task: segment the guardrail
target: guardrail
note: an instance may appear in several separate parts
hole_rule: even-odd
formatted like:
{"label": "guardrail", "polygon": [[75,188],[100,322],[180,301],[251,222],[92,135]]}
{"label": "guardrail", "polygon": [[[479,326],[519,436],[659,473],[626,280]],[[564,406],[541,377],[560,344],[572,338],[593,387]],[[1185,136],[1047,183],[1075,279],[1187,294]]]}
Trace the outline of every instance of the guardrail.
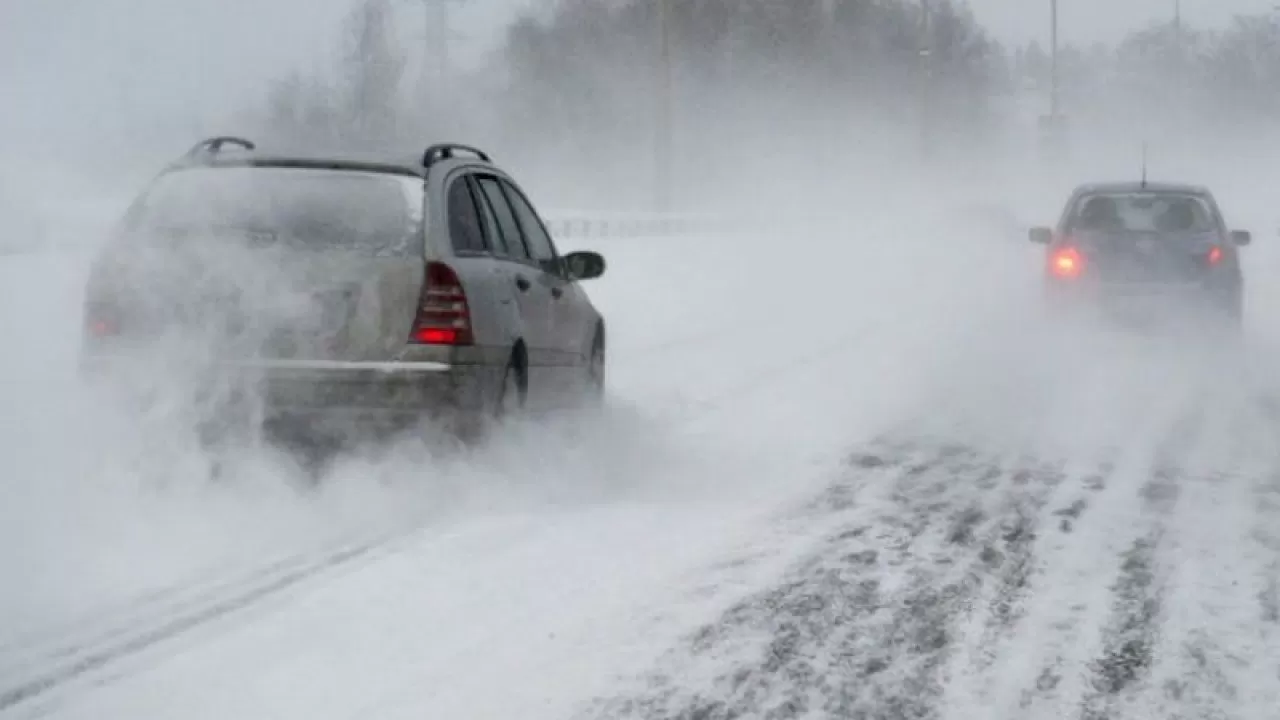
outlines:
{"label": "guardrail", "polygon": [[561,210],[545,213],[544,219],[552,235],[559,240],[619,239],[712,233],[728,229],[729,224],[723,216],[699,214],[613,213]]}
{"label": "guardrail", "polygon": [[[671,236],[716,232],[728,229],[728,225],[722,217],[708,215],[635,213],[605,213],[585,211],[555,211],[546,213],[543,218],[555,240],[576,241]],[[45,242],[6,245],[0,241],[0,258],[20,256],[61,254],[85,251],[86,246],[49,240]],[[77,233],[78,238],[88,235]]]}
{"label": "guardrail", "polygon": [[7,258],[51,255],[74,254],[88,252],[89,248],[81,246],[62,243],[32,244],[14,245],[7,246],[0,242],[0,260]]}

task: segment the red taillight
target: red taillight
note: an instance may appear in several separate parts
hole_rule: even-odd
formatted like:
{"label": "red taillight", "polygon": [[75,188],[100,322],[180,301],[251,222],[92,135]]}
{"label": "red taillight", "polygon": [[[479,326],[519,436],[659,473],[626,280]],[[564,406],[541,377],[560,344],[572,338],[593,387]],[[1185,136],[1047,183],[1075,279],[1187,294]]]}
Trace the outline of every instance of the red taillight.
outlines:
{"label": "red taillight", "polygon": [[89,323],[89,332],[96,337],[105,337],[117,334],[118,329],[114,324],[104,320],[97,320]]}
{"label": "red taillight", "polygon": [[1221,247],[1214,245],[1209,251],[1206,258],[1209,265],[1216,265],[1223,259],[1223,251]]}
{"label": "red taillight", "polygon": [[1083,272],[1085,264],[1084,256],[1074,247],[1068,246],[1055,250],[1050,257],[1049,265],[1050,273],[1059,278],[1072,279],[1079,277]]}
{"label": "red taillight", "polygon": [[445,263],[429,262],[426,267],[426,278],[411,336],[411,342],[422,344],[445,345],[471,345],[473,341],[470,313],[465,292],[455,271]]}
{"label": "red taillight", "polygon": [[427,327],[423,328],[419,328],[415,335],[415,341],[427,344],[443,344],[450,345],[457,344],[458,336],[458,331],[451,328],[442,328]]}
{"label": "red taillight", "polygon": [[115,314],[96,304],[91,304],[87,310],[84,325],[86,331],[94,337],[101,338],[118,335],[120,331],[120,324],[114,316]]}

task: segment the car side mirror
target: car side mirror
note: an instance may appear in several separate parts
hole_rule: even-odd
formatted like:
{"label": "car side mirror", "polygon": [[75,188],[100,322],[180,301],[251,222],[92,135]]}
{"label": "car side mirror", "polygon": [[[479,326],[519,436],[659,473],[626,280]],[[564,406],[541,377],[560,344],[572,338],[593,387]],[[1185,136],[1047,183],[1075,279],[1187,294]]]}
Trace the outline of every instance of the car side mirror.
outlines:
{"label": "car side mirror", "polygon": [[570,280],[586,280],[598,278],[605,272],[606,266],[604,258],[598,253],[590,251],[577,251],[568,254],[564,258],[565,267]]}
{"label": "car side mirror", "polygon": [[1028,237],[1032,243],[1047,245],[1052,243],[1053,237],[1053,230],[1047,227],[1034,227],[1029,230]]}
{"label": "car side mirror", "polygon": [[1234,230],[1230,232],[1230,238],[1234,245],[1239,246],[1246,246],[1250,244],[1252,239],[1251,233],[1249,231],[1239,230]]}

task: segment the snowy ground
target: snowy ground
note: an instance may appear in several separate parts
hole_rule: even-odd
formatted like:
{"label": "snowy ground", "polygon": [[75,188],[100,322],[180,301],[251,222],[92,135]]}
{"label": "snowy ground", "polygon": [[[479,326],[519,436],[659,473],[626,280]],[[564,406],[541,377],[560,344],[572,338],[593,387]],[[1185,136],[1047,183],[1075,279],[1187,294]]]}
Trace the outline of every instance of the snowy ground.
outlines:
{"label": "snowy ground", "polygon": [[0,432],[6,501],[0,508],[0,716],[77,718],[380,717],[815,717],[940,718],[1269,717],[1279,698],[1280,445],[1268,279],[1277,264],[1264,236],[1251,254],[1253,317],[1247,347],[1236,353],[1159,339],[1096,336],[1083,346],[1059,342],[1035,318],[1035,247],[997,233],[976,214],[881,213],[893,222],[793,235],[641,239],[598,243],[611,268],[589,291],[610,319],[612,404],[605,413],[513,428],[510,437],[466,457],[409,447],[339,465],[320,491],[299,491],[284,459],[248,452],[226,485],[209,486],[201,462],[177,431],[129,432],[77,387],[73,367],[82,264],[68,255],[0,262],[0,330],[9,341]]}

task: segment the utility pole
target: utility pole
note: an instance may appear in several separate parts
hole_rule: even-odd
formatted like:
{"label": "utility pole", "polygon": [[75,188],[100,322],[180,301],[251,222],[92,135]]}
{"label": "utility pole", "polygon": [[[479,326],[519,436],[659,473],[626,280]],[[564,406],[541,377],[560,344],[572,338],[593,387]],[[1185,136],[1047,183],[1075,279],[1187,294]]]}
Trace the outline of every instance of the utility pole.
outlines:
{"label": "utility pole", "polygon": [[1059,52],[1058,29],[1058,0],[1050,0],[1051,20],[1051,81],[1050,116],[1056,121],[1059,115]]}
{"label": "utility pole", "polygon": [[[422,64],[421,72],[423,85],[429,88],[428,92],[435,91],[442,94],[447,91],[451,75],[449,12],[449,4],[458,0],[422,0],[424,9],[424,26]],[[434,87],[428,82],[434,78]],[[431,53],[433,44],[435,52]]]}
{"label": "utility pole", "polygon": [[1184,29],[1183,24],[1181,0],[1174,0],[1174,23],[1175,37],[1180,61],[1184,52]]}
{"label": "utility pole", "polygon": [[1040,118],[1040,126],[1042,149],[1050,159],[1057,160],[1064,149],[1066,126],[1061,111],[1060,92],[1059,27],[1058,0],[1049,0],[1050,20],[1050,86],[1049,113]]}
{"label": "utility pole", "polygon": [[933,46],[932,0],[921,0],[921,46],[918,52],[920,75],[919,79],[920,149],[923,158],[927,160],[932,156],[933,146],[933,81],[934,69]]}
{"label": "utility pole", "polygon": [[657,87],[655,129],[655,200],[658,212],[666,213],[671,210],[673,149],[672,88],[672,70],[670,0],[657,0],[658,16],[659,53],[656,82]]}
{"label": "utility pole", "polygon": [[451,0],[427,0],[435,3],[436,13],[435,21],[437,26],[437,85],[442,94],[447,93],[450,78],[449,13],[448,4]]}
{"label": "utility pole", "polygon": [[[1182,14],[1181,0],[1174,0],[1174,14],[1173,23],[1175,48],[1174,69],[1177,77],[1185,77],[1188,69],[1188,56],[1185,39]],[[1179,83],[1174,86],[1176,112],[1175,117],[1181,126],[1180,130],[1187,127],[1191,118],[1189,107],[1191,88],[1189,83]]]}

